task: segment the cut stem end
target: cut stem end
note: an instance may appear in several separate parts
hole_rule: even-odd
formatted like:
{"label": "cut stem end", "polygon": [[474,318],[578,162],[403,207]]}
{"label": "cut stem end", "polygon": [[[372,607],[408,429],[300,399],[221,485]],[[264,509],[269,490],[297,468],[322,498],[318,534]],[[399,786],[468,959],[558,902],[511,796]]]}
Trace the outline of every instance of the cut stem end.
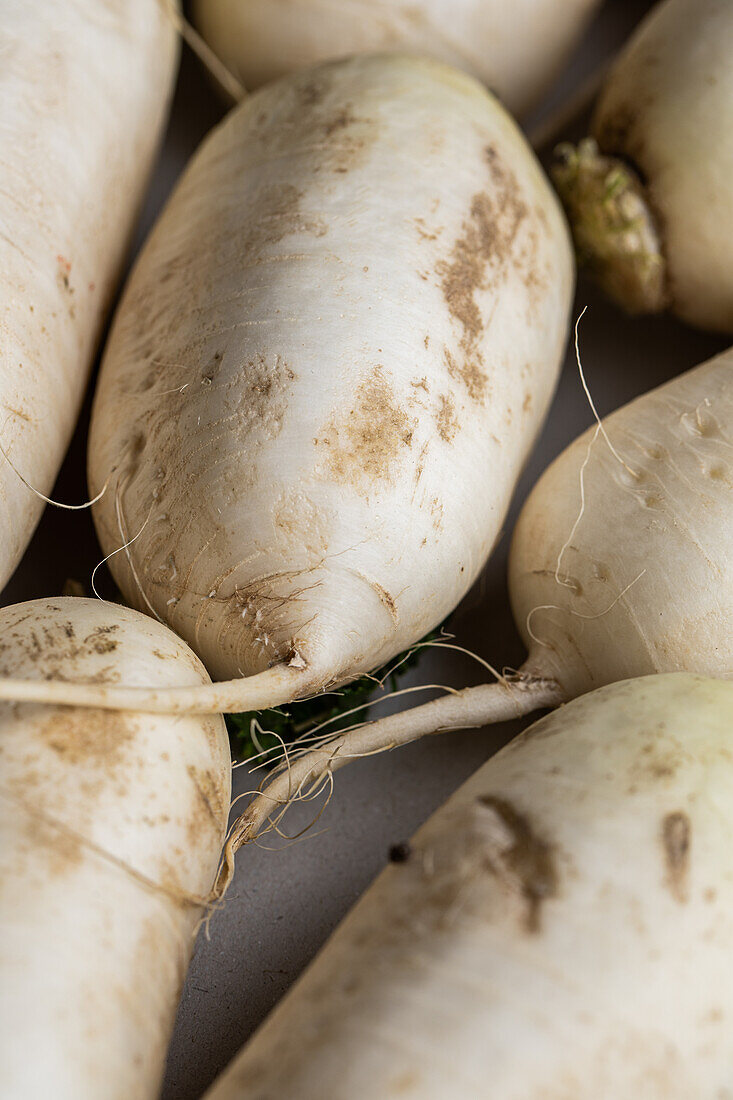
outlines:
{"label": "cut stem end", "polygon": [[631,167],[619,159],[602,154],[594,140],[588,137],[576,146],[566,143],[557,147],[551,173],[571,225],[579,264],[584,265],[609,296],[629,312],[634,314],[659,312],[668,306],[667,272],[660,233],[643,183]]}

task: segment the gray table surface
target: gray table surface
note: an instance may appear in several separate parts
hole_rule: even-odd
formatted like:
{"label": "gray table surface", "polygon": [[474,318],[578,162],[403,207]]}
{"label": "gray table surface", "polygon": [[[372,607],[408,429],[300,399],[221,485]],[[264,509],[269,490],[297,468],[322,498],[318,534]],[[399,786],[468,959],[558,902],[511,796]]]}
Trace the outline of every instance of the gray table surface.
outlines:
{"label": "gray table surface", "polygon": [[[333,797],[314,831],[291,845],[268,841],[269,848],[249,847],[239,855],[237,875],[222,911],[212,920],[209,941],[200,935],[181,1001],[162,1095],[164,1100],[196,1100],[302,971],[337,923],[385,864],[390,844],[408,838],[425,819],[473,771],[521,727],[516,724],[441,736],[357,764],[338,774]],[[631,321],[610,306],[581,278],[574,315],[588,307],[581,329],[584,370],[601,415],[721,350],[729,341],[694,331],[666,317]],[[48,508],[25,558],[2,596],[4,603],[60,593],[67,577],[86,582],[100,555],[89,516]],[[177,176],[207,130],[223,115],[222,106],[194,60],[185,53],[169,126],[135,241],[137,249]],[[451,619],[450,627],[460,643],[496,665],[519,666],[524,654],[508,606],[505,578],[508,539],[505,534],[482,578]],[[510,531],[521,503],[547,463],[592,420],[572,355],[568,356],[549,420],[519,485],[505,529]],[[542,112],[550,111],[614,51],[650,4],[644,0],[609,0]],[[428,650],[406,683],[444,683],[460,687],[480,681],[482,669],[465,656]],[[79,500],[83,491],[87,404],[55,491],[56,500]],[[293,832],[308,822],[313,810],[296,806],[288,821]],[[252,781],[244,768],[234,772],[234,794],[250,789]]]}

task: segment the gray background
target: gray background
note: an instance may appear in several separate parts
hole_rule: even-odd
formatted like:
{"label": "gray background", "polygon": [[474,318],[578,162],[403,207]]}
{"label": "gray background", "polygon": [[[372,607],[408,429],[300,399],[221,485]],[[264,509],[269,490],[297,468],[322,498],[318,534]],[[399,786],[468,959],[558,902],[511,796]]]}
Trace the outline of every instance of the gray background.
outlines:
{"label": "gray background", "polygon": [[[163,1093],[164,1100],[196,1100],[302,970],[337,923],[385,863],[390,845],[410,836],[435,807],[520,727],[514,723],[487,730],[444,735],[362,762],[338,774],[333,797],[314,831],[293,845],[250,846],[239,854],[237,875],[223,908],[211,922],[210,941],[200,936],[181,1002]],[[728,341],[691,330],[667,318],[632,320],[623,318],[581,278],[574,315],[589,306],[581,328],[583,367],[601,415],[721,350]],[[88,514],[47,509],[24,561],[2,596],[5,603],[59,593],[68,577],[86,583],[100,555]],[[134,248],[138,247],[183,166],[207,130],[223,115],[222,105],[194,59],[185,52],[171,119]],[[523,651],[510,614],[505,588],[507,542],[505,535],[479,583],[450,621],[459,642],[497,666],[522,664]],[[547,426],[521,480],[506,527],[510,531],[519,506],[545,465],[592,420],[573,359],[569,354]],[[566,73],[530,126],[583,82],[620,43],[650,4],[641,0],[608,0]],[[429,650],[405,683],[438,682],[461,686],[481,681],[481,668],[464,656]],[[83,493],[87,406],[54,493],[57,500],[78,501]],[[294,808],[288,824],[293,833],[312,817],[312,808]],[[234,794],[252,787],[245,768],[235,771]]]}

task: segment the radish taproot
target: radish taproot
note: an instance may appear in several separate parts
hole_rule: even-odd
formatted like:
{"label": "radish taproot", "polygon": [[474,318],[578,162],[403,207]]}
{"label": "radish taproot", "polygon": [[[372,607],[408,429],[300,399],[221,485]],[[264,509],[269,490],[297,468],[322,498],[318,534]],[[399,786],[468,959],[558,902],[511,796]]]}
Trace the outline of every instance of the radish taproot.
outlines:
{"label": "radish taproot", "polygon": [[195,0],[194,17],[205,39],[225,65],[250,89],[304,67],[348,55],[385,51],[401,51],[433,57],[465,70],[488,85],[516,115],[533,106],[558,73],[600,0],[517,0],[509,7],[501,0],[394,0],[385,2],[344,0],[324,4],[322,0],[209,0]]}
{"label": "radish taproot", "polygon": [[686,674],[666,674],[617,683],[580,698],[536,723],[490,760],[439,810],[369,889],[291,992],[209,1092],[205,1100],[316,1100],[322,1096],[358,1100],[473,1098],[584,1097],[612,1100],[634,1096],[672,1100],[723,1097],[730,1087],[730,1020],[733,1015],[733,856],[730,839],[733,828],[733,684]]}
{"label": "radish taproot", "polygon": [[42,495],[51,491],[78,414],[84,388],[157,144],[173,82],[178,36],[161,0],[82,0],[73,4],[49,5],[46,0],[2,0],[0,7],[0,130],[4,152],[0,169],[0,269],[2,273],[3,364],[0,379],[0,589],[6,583],[24,551],[42,511]]}
{"label": "radish taproot", "polygon": [[[0,1094],[8,1100],[52,1097],[56,1100],[142,1100],[157,1097],[179,993],[196,926],[216,872],[228,816],[231,770],[226,733],[221,717],[191,718],[4,704],[0,707],[0,898]],[[147,615],[95,600],[60,598],[33,601],[0,609],[0,669],[3,675],[134,684],[199,684],[208,680],[203,666],[183,642]]]}
{"label": "radish taproot", "polygon": [[[687,671],[718,678],[733,678],[733,480],[731,476],[731,425],[733,421],[733,348],[632,402],[573,442],[543,474],[520,512],[509,555],[509,585],[514,616],[530,654],[519,672],[495,682],[471,687],[324,739],[309,751],[293,755],[246,808],[228,842],[228,857],[264,827],[271,814],[354,758],[409,742],[427,734],[511,719],[544,707],[555,706],[611,682],[658,672]],[[0,685],[0,691],[15,692],[21,685]]]}
{"label": "radish taproot", "polygon": [[284,79],[246,99],[206,141],[184,175],[138,261],[115,319],[94,402],[89,455],[91,493],[110,487],[93,511],[100,539],[109,560],[127,600],[167,621],[223,683],[193,690],[139,692],[91,687],[95,704],[153,710],[242,711],[277,705],[353,679],[402,651],[443,620],[473,583],[499,533],[516,479],[544,417],[561,363],[573,283],[572,248],[559,204],[519,129],[489,93],[468,76],[435,62],[387,55],[331,64]]}
{"label": "radish taproot", "polygon": [[727,0],[663,0],[647,16],[615,64],[601,94],[591,126],[592,137],[576,147],[561,145],[553,174],[572,222],[579,257],[611,296],[632,312],[654,312],[668,307],[685,321],[702,327],[733,333],[733,267],[728,246],[733,223],[733,6]]}

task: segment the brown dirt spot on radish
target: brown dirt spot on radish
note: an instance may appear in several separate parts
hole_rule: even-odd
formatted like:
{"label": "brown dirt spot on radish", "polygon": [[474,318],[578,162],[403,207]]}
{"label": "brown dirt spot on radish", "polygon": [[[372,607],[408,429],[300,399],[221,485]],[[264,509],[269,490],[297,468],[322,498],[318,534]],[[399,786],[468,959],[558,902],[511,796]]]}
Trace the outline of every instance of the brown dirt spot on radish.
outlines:
{"label": "brown dirt spot on radish", "polygon": [[437,532],[441,531],[443,526],[443,514],[444,510],[443,505],[439,498],[435,496],[430,503],[430,513],[432,520],[432,525]]}
{"label": "brown dirt spot on radish", "polygon": [[486,267],[493,254],[496,238],[493,203],[489,195],[478,193],[472,198],[469,218],[464,222],[462,234],[454,244],[450,259],[439,263],[437,272],[441,277],[441,288],[450,313],[463,330],[463,341],[469,346],[475,343],[484,331],[483,320],[474,296],[476,291],[484,287]]}
{"label": "brown dirt spot on radish", "polygon": [[331,80],[327,78],[324,71],[308,75],[297,87],[297,97],[300,104],[304,107],[309,108],[317,106],[322,102],[331,86]]}
{"label": "brown dirt spot on radish", "polygon": [[39,727],[39,734],[42,741],[69,765],[90,765],[102,768],[112,773],[126,752],[126,748],[136,736],[137,727],[129,715],[113,711],[93,709],[59,708]]}
{"label": "brown dirt spot on radish", "polygon": [[324,456],[324,466],[330,476],[343,483],[349,483],[366,495],[377,486],[390,481],[400,460],[411,448],[415,424],[397,401],[391,379],[379,364],[357,388],[352,407],[348,413],[336,412],[314,440],[317,451]]}
{"label": "brown dirt spot on radish", "polygon": [[18,848],[13,858],[18,861],[18,873],[23,875],[25,866],[31,863],[36,863],[42,865],[44,872],[54,877],[60,877],[72,871],[80,865],[84,857],[84,846],[83,839],[63,827],[63,823],[56,824],[39,813],[31,806],[22,801],[18,806],[18,813],[22,819]]}
{"label": "brown dirt spot on radish", "polygon": [[[280,241],[287,235],[304,232],[317,236],[324,236],[328,229],[327,224],[319,218],[305,218],[299,208],[303,193],[295,186],[286,182],[270,185],[260,193],[252,216],[244,221],[241,235],[237,235],[237,252],[245,262],[249,262],[267,247]],[[221,240],[221,230],[214,239]]]}
{"label": "brown dirt spot on radish", "polygon": [[437,240],[440,234],[443,230],[443,227],[438,227],[434,229],[428,228],[423,217],[415,217],[413,221],[419,237],[422,240],[432,241]]}
{"label": "brown dirt spot on radish", "polygon": [[[73,623],[53,618],[46,619],[39,613],[36,624],[29,629],[9,630],[6,635],[12,643],[13,667],[9,665],[2,670],[5,675],[10,675],[26,662],[37,666],[48,679],[70,679],[69,672],[82,669],[88,657],[113,653],[120,643],[112,636],[120,628],[116,625],[98,627],[82,638],[77,636]],[[110,682],[119,678],[119,671],[110,665],[93,673],[84,673],[84,680],[98,680],[108,678]]]}
{"label": "brown dirt spot on radish", "polygon": [[691,841],[691,823],[687,814],[681,811],[676,811],[668,814],[663,818],[661,828],[661,838],[664,860],[665,882],[673,898],[681,904],[688,900],[688,883]]}
{"label": "brown dirt spot on radish", "polygon": [[444,350],[444,358],[449,375],[464,386],[472,400],[482,402],[488,388],[488,377],[480,364],[483,362],[480,358],[461,360],[453,356],[447,347]]}
{"label": "brown dirt spot on radish", "polygon": [[494,870],[520,894],[524,908],[524,926],[529,933],[538,933],[541,928],[541,912],[544,901],[557,895],[559,879],[553,845],[538,834],[528,816],[520,812],[506,799],[491,794],[478,797],[478,804],[495,816],[499,828],[495,846],[497,850],[489,857],[489,866]]}
{"label": "brown dirt spot on radish", "polygon": [[491,185],[488,190],[474,194],[470,202],[469,213],[448,258],[440,261],[436,267],[442,293],[450,313],[460,330],[459,353],[445,349],[446,363],[452,376],[464,383],[472,399],[482,401],[485,396],[487,381],[481,349],[486,323],[476,300],[476,294],[502,278],[512,259],[515,238],[529,211],[520,197],[518,181],[512,172],[505,166],[496,150],[490,146],[484,151]]}
{"label": "brown dirt spot on radish", "polygon": [[202,826],[209,827],[212,823],[217,833],[225,829],[228,812],[228,804],[224,792],[211,770],[199,768],[189,764],[187,771],[197,795],[197,808],[191,817],[188,830],[190,839],[201,835]]}
{"label": "brown dirt spot on radish", "polygon": [[441,394],[438,399],[438,407],[435,417],[436,428],[441,439],[447,443],[451,443],[454,439],[459,427],[455,411],[455,406],[451,395]]}
{"label": "brown dirt spot on radish", "polygon": [[341,106],[330,116],[326,118],[322,125],[323,134],[328,137],[341,130],[345,130],[358,120],[353,112],[353,107],[351,103],[346,103]]}

